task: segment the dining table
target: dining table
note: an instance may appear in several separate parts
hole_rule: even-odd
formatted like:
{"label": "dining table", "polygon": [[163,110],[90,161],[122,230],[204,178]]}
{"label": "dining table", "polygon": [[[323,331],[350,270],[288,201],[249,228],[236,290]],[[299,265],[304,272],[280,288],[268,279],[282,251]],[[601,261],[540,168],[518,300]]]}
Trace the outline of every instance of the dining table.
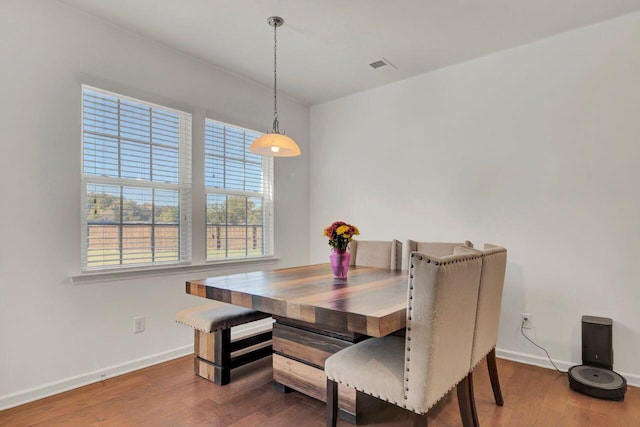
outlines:
{"label": "dining table", "polygon": [[[402,333],[406,324],[407,290],[407,272],[371,267],[351,266],[347,279],[335,279],[329,264],[316,264],[289,268],[224,275],[186,282],[186,293],[271,314],[274,319],[272,338],[273,354],[272,358],[274,386],[285,393],[294,390],[326,402],[326,377],[324,373],[324,361],[334,353],[371,337],[380,337],[395,333]],[[368,396],[352,388],[340,384],[338,404],[340,417],[356,425],[366,409]]]}

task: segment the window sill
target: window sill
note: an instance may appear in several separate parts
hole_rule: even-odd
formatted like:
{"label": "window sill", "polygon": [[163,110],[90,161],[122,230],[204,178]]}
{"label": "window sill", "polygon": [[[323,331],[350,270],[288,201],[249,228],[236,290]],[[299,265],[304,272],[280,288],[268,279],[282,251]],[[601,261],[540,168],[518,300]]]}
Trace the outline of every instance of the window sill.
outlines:
{"label": "window sill", "polygon": [[214,261],[196,265],[184,264],[150,268],[149,267],[121,269],[116,271],[87,272],[79,275],[71,276],[69,281],[74,285],[81,285],[95,283],[125,280],[141,278],[165,276],[199,272],[216,271],[224,269],[236,269],[249,266],[270,265],[277,263],[280,259],[277,257],[258,257],[239,260],[232,260]]}

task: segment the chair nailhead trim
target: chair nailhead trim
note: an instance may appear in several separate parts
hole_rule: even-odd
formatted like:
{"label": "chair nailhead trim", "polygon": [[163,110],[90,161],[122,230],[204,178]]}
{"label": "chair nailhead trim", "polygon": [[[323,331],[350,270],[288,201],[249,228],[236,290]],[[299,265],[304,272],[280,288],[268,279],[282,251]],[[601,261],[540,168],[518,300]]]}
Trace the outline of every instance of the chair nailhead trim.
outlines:
{"label": "chair nailhead trim", "polygon": [[[418,256],[419,261],[425,259],[426,263],[430,263],[432,262],[437,266],[442,266],[451,264],[455,264],[466,261],[482,258],[483,255],[473,255],[461,259],[445,262],[441,262],[429,259],[428,257]],[[413,282],[414,276],[413,271],[415,267],[412,261],[409,276],[410,280],[409,283],[409,292],[408,299],[410,302],[413,298],[412,292],[414,289]],[[410,353],[410,347],[408,344],[411,340],[410,331],[411,333],[411,326],[407,324],[406,331],[407,331],[406,338],[407,345],[406,348],[406,352]],[[411,304],[408,304],[407,311],[407,320],[412,321],[412,308]],[[404,379],[407,385],[404,392],[409,392],[409,378],[407,374],[405,374]],[[405,371],[410,373],[410,368],[406,365]],[[406,356],[406,362],[410,363],[410,357]],[[407,393],[403,397],[406,401],[408,398]],[[436,402],[442,399],[444,395],[439,398]],[[414,258],[414,254],[412,253],[410,258]],[[454,387],[452,387],[446,392],[448,393]]]}
{"label": "chair nailhead trim", "polygon": [[[385,401],[393,404],[399,407],[404,407],[402,408],[408,409],[407,405],[399,402],[395,400],[391,400],[385,396],[377,395],[377,396],[371,393],[369,393],[362,389],[356,386],[352,386],[347,383],[340,380],[336,378],[328,378],[340,384],[346,385],[347,387],[351,387],[359,391],[368,395],[373,396]],[[421,409],[412,409],[413,412],[421,411]],[[403,399],[408,399],[405,395]]]}
{"label": "chair nailhead trim", "polygon": [[[461,382],[464,377],[458,380],[457,382],[438,398],[434,402],[426,411],[422,408],[410,408],[405,404],[400,403],[394,400],[393,401],[386,397],[377,395],[377,398],[388,402],[404,408],[421,415],[428,413],[429,410],[445,396],[455,387]],[[352,386],[335,378],[329,378],[332,380],[339,383],[355,389],[360,392],[373,396],[376,396],[365,391],[361,389],[356,386]],[[404,400],[408,400],[408,396],[405,394],[403,397]],[[405,381],[409,382],[409,378],[405,376]],[[410,388],[408,386],[404,389],[408,392]],[[406,371],[407,372],[411,371],[407,366]],[[407,361],[411,360],[408,357]]]}
{"label": "chair nailhead trim", "polygon": [[[410,347],[408,344],[411,340],[410,331],[411,333],[411,328],[410,323],[406,328],[407,333],[406,338],[407,345],[406,350],[407,355],[406,359],[407,366],[406,367],[406,373],[404,377],[406,385],[405,392],[409,393],[409,386],[410,380],[408,376],[410,369],[408,365],[410,362],[410,358],[408,354],[410,351]],[[409,275],[410,278],[409,283],[409,291],[408,298],[411,302],[413,298],[413,293],[414,287],[413,283],[414,277],[414,270],[415,266],[413,262],[411,264],[411,269]],[[411,311],[412,313],[412,306],[409,302],[407,309],[407,321],[410,322],[412,319]],[[408,397],[406,394],[402,397],[407,401]],[[423,260],[423,256],[418,256],[419,260]],[[413,259],[414,254],[410,255]],[[406,405],[404,405],[406,409]]]}

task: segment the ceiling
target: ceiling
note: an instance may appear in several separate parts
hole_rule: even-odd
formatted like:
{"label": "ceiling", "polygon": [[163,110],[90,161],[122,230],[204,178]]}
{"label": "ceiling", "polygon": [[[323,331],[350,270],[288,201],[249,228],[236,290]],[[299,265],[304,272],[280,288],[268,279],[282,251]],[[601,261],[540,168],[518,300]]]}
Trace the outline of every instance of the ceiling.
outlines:
{"label": "ceiling", "polygon": [[[566,31],[640,10],[640,0],[348,0],[58,0],[66,4],[111,22],[121,27],[204,60],[219,67],[270,87],[273,83],[273,29],[266,24],[268,16],[279,15],[285,19],[285,25],[278,29],[278,85],[279,91],[308,105],[312,105],[520,45]],[[368,64],[384,57],[398,68],[387,66],[374,70]]]}

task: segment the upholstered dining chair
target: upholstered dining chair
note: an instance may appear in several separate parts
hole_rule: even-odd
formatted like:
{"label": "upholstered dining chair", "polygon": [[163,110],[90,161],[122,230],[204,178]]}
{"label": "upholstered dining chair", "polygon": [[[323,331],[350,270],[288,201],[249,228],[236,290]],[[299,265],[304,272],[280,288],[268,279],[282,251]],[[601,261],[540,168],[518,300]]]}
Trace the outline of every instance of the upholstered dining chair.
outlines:
{"label": "upholstered dining chair", "polygon": [[392,270],[402,270],[402,243],[395,239],[391,241],[366,241],[352,240],[349,245],[349,250],[351,254],[351,258],[350,265],[355,266],[363,266],[383,268],[388,268]]}
{"label": "upholstered dining chair", "polygon": [[482,269],[479,288],[475,330],[474,336],[468,385],[471,396],[472,410],[475,424],[478,424],[474,398],[472,372],[482,360],[486,357],[489,375],[495,401],[498,406],[503,406],[504,402],[500,386],[495,354],[495,349],[497,342],[500,313],[506,267],[507,251],[504,247],[485,243],[484,250],[473,249],[468,247],[456,247],[453,253],[462,254],[478,254],[482,256]]}
{"label": "upholstered dining chair", "polygon": [[464,427],[473,425],[469,389],[466,380],[469,371],[476,315],[477,297],[483,258],[477,254],[467,254],[438,257],[418,252],[412,254],[409,275],[407,297],[406,337],[391,335],[385,337],[367,339],[334,354],[326,360],[325,371],[327,378],[327,426],[336,426],[338,383],[342,384],[412,411],[414,426],[427,426],[427,411],[439,401],[454,387],[458,386],[458,398]]}
{"label": "upholstered dining chair", "polygon": [[454,253],[454,248],[460,246],[464,246],[473,248],[473,243],[468,240],[462,243],[436,242],[430,242],[407,240],[406,244],[407,256],[407,266],[410,266],[410,256],[412,252],[420,252],[439,257],[450,255]]}

